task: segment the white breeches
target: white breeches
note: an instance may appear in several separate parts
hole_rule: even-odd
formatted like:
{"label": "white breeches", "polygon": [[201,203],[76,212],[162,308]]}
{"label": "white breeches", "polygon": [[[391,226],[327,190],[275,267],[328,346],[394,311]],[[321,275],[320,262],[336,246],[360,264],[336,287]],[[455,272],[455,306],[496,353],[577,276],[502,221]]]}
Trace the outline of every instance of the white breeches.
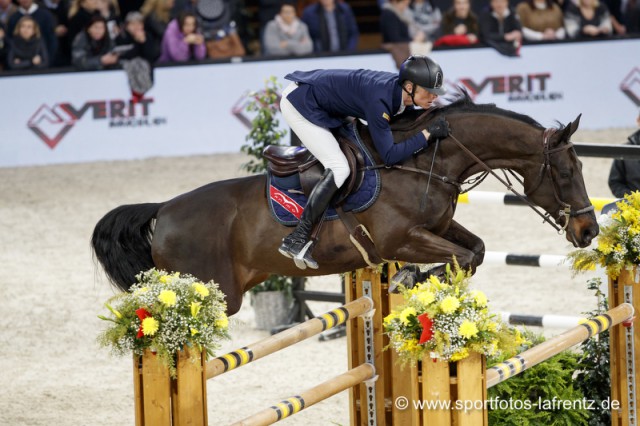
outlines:
{"label": "white breeches", "polygon": [[348,163],[339,146],[338,142],[330,131],[311,122],[301,115],[287,99],[288,94],[297,88],[296,83],[292,83],[282,92],[282,98],[280,102],[280,108],[284,118],[292,130],[300,139],[304,145],[320,162],[327,169],[332,169],[334,176],[334,180],[337,187],[341,187],[348,177],[350,172]]}

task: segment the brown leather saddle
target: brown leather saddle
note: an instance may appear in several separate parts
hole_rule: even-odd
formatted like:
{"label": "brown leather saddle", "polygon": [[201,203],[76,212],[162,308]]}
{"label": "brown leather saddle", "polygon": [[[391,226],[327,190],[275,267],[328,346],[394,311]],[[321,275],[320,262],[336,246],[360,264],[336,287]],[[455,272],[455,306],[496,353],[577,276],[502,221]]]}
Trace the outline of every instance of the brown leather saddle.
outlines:
{"label": "brown leather saddle", "polygon": [[[274,176],[286,177],[299,172],[301,186],[304,193],[307,197],[320,179],[324,170],[322,164],[304,147],[268,145],[263,151],[263,155],[268,161],[268,169]],[[348,162],[350,170],[350,175],[340,191],[335,203],[336,206],[342,204],[349,195],[360,189],[364,178],[365,158],[356,143],[338,131],[333,131],[334,135],[338,141],[340,147]]]}
{"label": "brown leather saddle", "polygon": [[[342,129],[337,129],[333,132],[348,162],[350,170],[350,175],[336,198],[335,207],[339,217],[349,232],[351,241],[359,251],[366,262],[371,266],[376,266],[384,261],[378,253],[371,236],[365,226],[359,223],[352,212],[346,212],[342,209],[341,205],[350,194],[356,192],[362,184],[366,166],[364,157],[358,145],[343,133]],[[287,177],[299,172],[301,186],[304,194],[308,197],[322,175],[324,169],[321,163],[304,147],[280,146],[271,145],[264,148],[263,155],[268,161],[268,168],[273,175],[280,177]],[[316,240],[324,220],[322,220],[313,228],[312,239]]]}

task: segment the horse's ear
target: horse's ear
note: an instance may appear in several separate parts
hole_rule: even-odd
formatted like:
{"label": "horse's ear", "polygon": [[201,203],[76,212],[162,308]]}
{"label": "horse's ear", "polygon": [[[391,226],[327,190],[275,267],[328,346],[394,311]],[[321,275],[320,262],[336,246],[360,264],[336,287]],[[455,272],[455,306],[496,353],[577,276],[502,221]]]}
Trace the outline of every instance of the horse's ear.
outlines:
{"label": "horse's ear", "polygon": [[555,139],[557,144],[563,141],[569,141],[571,136],[575,133],[579,125],[581,113],[576,119],[565,126],[560,132],[556,133]]}

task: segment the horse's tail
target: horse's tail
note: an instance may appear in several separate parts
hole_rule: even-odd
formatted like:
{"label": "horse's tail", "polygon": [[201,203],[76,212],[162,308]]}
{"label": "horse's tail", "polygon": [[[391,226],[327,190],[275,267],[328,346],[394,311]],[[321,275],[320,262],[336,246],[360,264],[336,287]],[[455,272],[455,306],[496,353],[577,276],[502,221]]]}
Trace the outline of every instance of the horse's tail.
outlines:
{"label": "horse's tail", "polygon": [[117,207],[105,215],[96,225],[92,237],[91,243],[95,256],[102,266],[110,280],[115,286],[123,291],[127,291],[134,284],[136,275],[153,267],[154,263],[151,254],[151,242],[153,230],[153,220],[162,204],[158,203],[147,203],[145,204],[125,205]]}

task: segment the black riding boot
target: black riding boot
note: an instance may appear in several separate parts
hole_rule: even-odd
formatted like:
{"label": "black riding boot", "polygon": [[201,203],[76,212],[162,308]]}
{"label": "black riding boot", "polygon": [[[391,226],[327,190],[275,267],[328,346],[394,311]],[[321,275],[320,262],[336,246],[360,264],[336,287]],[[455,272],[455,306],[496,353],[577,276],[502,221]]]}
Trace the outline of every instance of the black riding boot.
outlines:
{"label": "black riding boot", "polygon": [[308,267],[314,269],[318,269],[318,263],[311,257],[312,243],[310,236],[314,225],[321,219],[331,200],[339,188],[335,184],[333,173],[329,168],[323,174],[322,178],[315,186],[310,195],[306,206],[295,230],[289,235],[284,238],[278,251],[285,256],[294,259],[296,266],[301,269]]}

